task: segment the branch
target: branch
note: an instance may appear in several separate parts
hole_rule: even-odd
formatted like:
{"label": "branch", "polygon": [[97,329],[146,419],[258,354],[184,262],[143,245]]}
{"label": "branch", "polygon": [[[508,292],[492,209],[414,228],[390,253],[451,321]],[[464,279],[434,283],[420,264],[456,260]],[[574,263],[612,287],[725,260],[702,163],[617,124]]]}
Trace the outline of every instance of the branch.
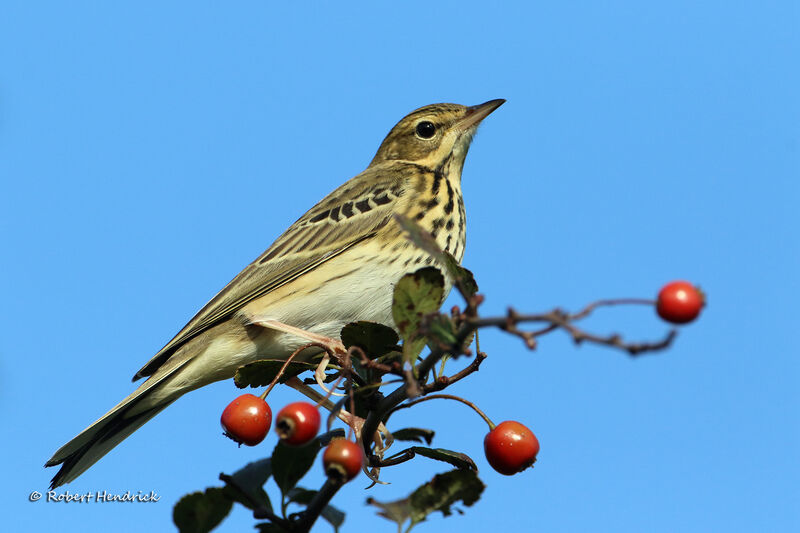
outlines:
{"label": "branch", "polygon": [[[632,343],[624,342],[619,334],[604,336],[597,335],[584,331],[572,323],[585,318],[599,307],[632,304],[653,305],[654,301],[645,299],[616,299],[614,300],[599,300],[589,304],[577,313],[570,314],[558,309],[545,313],[537,314],[520,314],[510,308],[505,317],[477,318],[468,318],[467,323],[474,328],[495,327],[521,338],[529,349],[536,349],[536,338],[557,329],[562,329],[570,335],[576,344],[587,341],[620,349],[633,356],[665,349],[671,344],[677,334],[677,330],[671,330],[661,341]],[[518,324],[527,322],[547,322],[548,326],[532,331],[523,331],[519,329]]]}

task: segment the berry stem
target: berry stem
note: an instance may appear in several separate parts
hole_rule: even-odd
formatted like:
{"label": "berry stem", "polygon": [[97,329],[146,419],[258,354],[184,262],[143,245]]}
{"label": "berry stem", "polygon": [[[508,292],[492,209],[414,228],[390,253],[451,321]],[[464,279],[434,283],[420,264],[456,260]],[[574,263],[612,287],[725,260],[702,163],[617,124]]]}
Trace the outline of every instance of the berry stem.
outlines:
{"label": "berry stem", "polygon": [[268,395],[282,376],[285,370],[295,357],[304,350],[311,347],[319,347],[326,348],[323,344],[312,342],[301,346],[294,351],[287,359],[284,363],[275,377],[271,382],[266,390],[262,394],[260,397],[265,400]]}
{"label": "berry stem", "polygon": [[408,408],[421,402],[436,399],[446,399],[458,401],[470,407],[479,415],[480,415],[487,424],[491,430],[495,428],[495,425],[489,417],[472,402],[458,396],[446,394],[432,394],[408,402],[391,409],[387,415],[387,417],[393,413],[404,408]]}

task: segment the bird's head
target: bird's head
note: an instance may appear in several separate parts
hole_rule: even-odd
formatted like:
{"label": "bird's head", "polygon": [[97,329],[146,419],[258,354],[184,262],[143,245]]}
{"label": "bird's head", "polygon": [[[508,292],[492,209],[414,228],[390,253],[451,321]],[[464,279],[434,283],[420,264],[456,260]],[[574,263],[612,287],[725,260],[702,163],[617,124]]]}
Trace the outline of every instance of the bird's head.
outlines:
{"label": "bird's head", "polygon": [[482,120],[506,101],[502,99],[495,99],[476,106],[467,106],[446,103],[429,105],[415,110],[402,119],[389,133],[382,143],[370,166],[389,161],[402,160],[412,162],[431,168],[438,168],[449,160],[460,170],[462,166],[473,136]]}

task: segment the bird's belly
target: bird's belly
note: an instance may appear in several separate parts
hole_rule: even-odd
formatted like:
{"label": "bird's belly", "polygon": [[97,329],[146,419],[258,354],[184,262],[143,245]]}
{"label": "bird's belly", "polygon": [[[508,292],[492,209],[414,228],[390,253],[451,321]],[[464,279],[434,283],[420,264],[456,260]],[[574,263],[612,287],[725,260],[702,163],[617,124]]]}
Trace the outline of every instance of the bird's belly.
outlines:
{"label": "bird's belly", "polygon": [[[382,263],[368,260],[361,253],[346,253],[316,270],[303,276],[299,283],[291,283],[248,305],[244,310],[246,314],[273,319],[295,327],[338,339],[342,327],[348,323],[362,320],[371,321],[393,326],[391,307],[394,284],[402,273],[395,274]],[[293,350],[305,342],[292,335],[274,336],[278,346],[272,347],[267,344],[259,348],[269,351],[278,349]]]}
{"label": "bird's belly", "polygon": [[[239,367],[259,359],[285,359],[301,346],[308,343],[308,339],[274,330],[268,327],[246,326],[247,317],[273,320],[337,340],[344,325],[357,321],[371,321],[394,327],[391,308],[394,286],[402,275],[425,264],[409,267],[403,265],[404,261],[376,261],[373,254],[363,252],[348,251],[318,268],[250,303],[236,317],[204,333],[205,339],[195,339],[186,344],[199,343],[196,347],[184,346],[197,354],[196,358],[180,375],[179,382],[171,383],[169,389],[186,391],[217,381],[231,378]],[[309,351],[301,355],[309,356],[316,352]],[[444,289],[449,290],[449,281]]]}

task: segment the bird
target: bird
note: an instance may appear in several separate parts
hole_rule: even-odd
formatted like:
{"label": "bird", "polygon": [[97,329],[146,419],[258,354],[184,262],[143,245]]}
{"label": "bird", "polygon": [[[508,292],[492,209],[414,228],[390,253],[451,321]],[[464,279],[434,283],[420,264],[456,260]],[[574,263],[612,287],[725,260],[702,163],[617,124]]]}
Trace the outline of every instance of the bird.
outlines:
{"label": "bird", "polygon": [[[182,329],[135,374],[133,381],[146,378],[133,392],[52,455],[45,467],[62,466],[51,480],[51,489],[73,481],[140,427],[186,393],[217,381],[232,378],[239,367],[262,358],[286,359],[308,340],[289,332],[293,328],[336,339],[344,325],[357,321],[371,321],[394,327],[391,310],[394,284],[405,274],[427,265],[437,266],[436,259],[407,239],[395,216],[403,215],[431,233],[440,247],[461,262],[466,240],[466,217],[461,188],[461,174],[468,149],[481,121],[506,101],[497,99],[473,106],[443,103],[424,106],[403,117],[389,132],[366,169],[331,192],[292,224],[273,244],[214,296]],[[446,295],[453,286],[444,268]]]}

